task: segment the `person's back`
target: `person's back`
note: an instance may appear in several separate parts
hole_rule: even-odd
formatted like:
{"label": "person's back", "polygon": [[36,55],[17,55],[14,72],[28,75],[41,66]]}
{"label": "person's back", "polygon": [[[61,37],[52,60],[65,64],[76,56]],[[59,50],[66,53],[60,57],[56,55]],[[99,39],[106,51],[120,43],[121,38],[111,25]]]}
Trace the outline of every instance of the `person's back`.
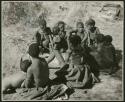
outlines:
{"label": "person's back", "polygon": [[39,45],[36,43],[32,44],[31,44],[29,48],[29,51],[28,52],[31,58],[32,65],[31,63],[31,65],[29,69],[28,67],[27,76],[27,77],[25,81],[25,87],[29,88],[30,87],[34,87],[34,86],[38,88],[39,87],[45,87],[47,84],[49,80],[49,72],[48,65],[45,59],[39,57],[40,49],[39,50]]}
{"label": "person's back", "polygon": [[81,43],[81,38],[77,35],[72,35],[71,37],[70,35],[69,42],[71,51],[69,55],[69,57],[71,57],[69,64],[68,74],[65,76],[67,81],[67,85],[72,87],[73,88],[83,88],[87,86],[91,86],[92,85],[91,82],[99,82],[98,76],[96,75],[95,74],[92,69],[92,68],[88,62],[87,60],[87,56],[84,49],[82,48]]}
{"label": "person's back", "polygon": [[45,86],[49,79],[49,71],[47,61],[46,63],[45,59],[39,58],[33,58],[32,61],[31,70],[33,74],[35,83],[35,86],[41,87],[40,86],[42,87]]}

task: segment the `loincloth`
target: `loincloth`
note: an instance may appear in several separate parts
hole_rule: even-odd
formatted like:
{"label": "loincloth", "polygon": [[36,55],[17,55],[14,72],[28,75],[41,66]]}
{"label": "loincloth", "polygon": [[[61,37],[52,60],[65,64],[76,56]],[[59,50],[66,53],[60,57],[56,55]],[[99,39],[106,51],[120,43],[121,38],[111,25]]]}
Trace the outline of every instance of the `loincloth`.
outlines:
{"label": "loincloth", "polygon": [[[88,64],[83,64],[85,65],[71,65],[73,66],[70,71],[70,72],[69,72],[70,76],[67,77],[68,83],[67,81],[67,86],[74,88],[83,88],[92,86],[95,82],[99,82],[98,78],[96,78],[94,74],[91,72],[90,67]],[[70,73],[71,72],[73,72],[71,74]]]}
{"label": "loincloth", "polygon": [[44,88],[37,88],[39,89],[35,88],[21,88],[16,90],[17,93],[12,97],[12,100],[50,100],[55,99],[64,94],[65,94],[68,88],[66,85],[62,84],[58,85],[54,85],[50,87],[51,86],[47,86]]}

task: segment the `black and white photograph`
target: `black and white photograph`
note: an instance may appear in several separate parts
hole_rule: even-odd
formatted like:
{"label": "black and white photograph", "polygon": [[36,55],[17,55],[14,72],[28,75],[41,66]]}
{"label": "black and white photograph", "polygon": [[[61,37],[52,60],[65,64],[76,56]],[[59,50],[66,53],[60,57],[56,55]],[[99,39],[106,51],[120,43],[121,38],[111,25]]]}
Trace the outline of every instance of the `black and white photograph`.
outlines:
{"label": "black and white photograph", "polygon": [[1,1],[1,95],[2,101],[46,101],[44,100],[59,101],[123,101],[124,96],[123,96],[124,71],[123,66],[124,60],[123,56],[124,52],[123,46],[124,46],[124,1]]}

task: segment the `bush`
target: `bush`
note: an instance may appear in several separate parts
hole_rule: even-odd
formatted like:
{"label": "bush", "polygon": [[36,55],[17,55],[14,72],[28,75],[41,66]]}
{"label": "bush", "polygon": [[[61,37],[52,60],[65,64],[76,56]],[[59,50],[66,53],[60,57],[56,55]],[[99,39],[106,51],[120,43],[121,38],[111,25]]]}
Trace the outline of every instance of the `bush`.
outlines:
{"label": "bush", "polygon": [[33,25],[37,26],[38,24],[38,19],[39,15],[43,15],[44,18],[47,19],[48,13],[49,13],[47,8],[43,7],[42,2],[41,3],[37,2],[36,3],[32,2],[3,2],[2,5],[2,15],[3,13],[2,17],[3,25],[8,26],[12,24],[22,23],[26,25],[30,25],[35,26]]}

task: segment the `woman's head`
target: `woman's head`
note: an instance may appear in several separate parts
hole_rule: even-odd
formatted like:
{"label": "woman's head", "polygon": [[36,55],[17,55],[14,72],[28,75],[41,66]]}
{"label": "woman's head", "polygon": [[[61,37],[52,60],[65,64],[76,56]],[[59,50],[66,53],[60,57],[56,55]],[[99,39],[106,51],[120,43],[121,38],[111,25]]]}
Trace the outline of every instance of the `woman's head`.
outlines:
{"label": "woman's head", "polygon": [[87,20],[85,24],[88,29],[92,29],[95,25],[95,19],[94,21],[91,17],[89,20]]}
{"label": "woman's head", "polygon": [[84,30],[84,26],[83,22],[77,22],[76,27],[78,31],[79,32],[83,32]]}
{"label": "woman's head", "polygon": [[40,19],[39,21],[39,25],[41,29],[45,29],[47,24],[45,19]]}
{"label": "woman's head", "polygon": [[65,29],[65,23],[63,21],[59,21],[58,24],[58,28],[61,30],[59,31],[64,31]]}

